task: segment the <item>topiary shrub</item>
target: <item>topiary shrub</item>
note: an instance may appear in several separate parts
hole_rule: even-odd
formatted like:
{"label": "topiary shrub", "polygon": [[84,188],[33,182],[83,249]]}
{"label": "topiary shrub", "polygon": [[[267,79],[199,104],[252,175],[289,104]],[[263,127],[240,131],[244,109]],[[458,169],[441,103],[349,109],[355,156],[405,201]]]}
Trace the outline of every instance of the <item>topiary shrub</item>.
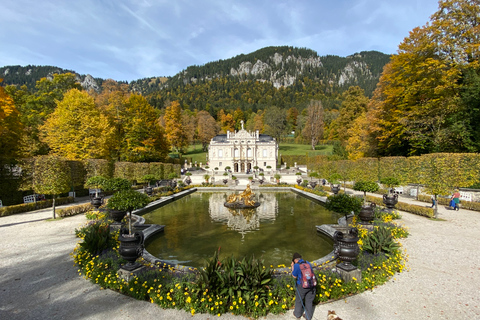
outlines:
{"label": "topiary shrub", "polygon": [[325,206],[327,209],[335,212],[345,214],[349,214],[353,211],[356,215],[360,212],[362,204],[362,200],[356,197],[345,194],[336,194],[338,195],[328,196]]}
{"label": "topiary shrub", "polygon": [[375,192],[379,189],[379,185],[375,182],[371,181],[356,181],[353,187],[354,190],[359,191],[363,191],[364,193],[364,203],[366,203],[366,194],[367,192],[371,192],[371,193]]}

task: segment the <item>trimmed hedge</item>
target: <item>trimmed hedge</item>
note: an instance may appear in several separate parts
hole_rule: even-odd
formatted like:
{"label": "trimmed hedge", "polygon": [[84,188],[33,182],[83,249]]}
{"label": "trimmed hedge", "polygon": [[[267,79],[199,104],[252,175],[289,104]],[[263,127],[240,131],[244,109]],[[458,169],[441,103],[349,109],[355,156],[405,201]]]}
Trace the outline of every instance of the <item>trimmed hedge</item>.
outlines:
{"label": "trimmed hedge", "polygon": [[[415,214],[432,218],[434,217],[434,209],[432,208],[411,204],[399,201],[395,206],[395,208],[401,211],[403,211]],[[367,201],[372,202],[378,205],[384,206],[383,202],[383,198],[367,195]]]}
{"label": "trimmed hedge", "polygon": [[[8,206],[0,208],[0,217],[32,211],[47,208],[52,206],[52,199],[46,199],[48,200],[37,201],[37,202]],[[54,201],[56,205],[60,205],[74,202],[74,198],[69,196],[69,197],[58,198]]]}
{"label": "trimmed hedge", "polygon": [[90,202],[86,204],[82,204],[62,209],[60,209],[56,210],[57,215],[60,217],[64,217],[71,216],[79,214],[82,214],[89,211],[93,209],[93,207]]}

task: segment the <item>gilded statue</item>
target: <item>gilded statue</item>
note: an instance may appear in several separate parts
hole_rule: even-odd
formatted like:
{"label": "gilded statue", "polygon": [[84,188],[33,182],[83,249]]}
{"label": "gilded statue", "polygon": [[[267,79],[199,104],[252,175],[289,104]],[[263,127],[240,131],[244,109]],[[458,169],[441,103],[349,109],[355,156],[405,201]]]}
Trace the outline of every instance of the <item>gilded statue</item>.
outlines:
{"label": "gilded statue", "polygon": [[240,194],[232,194],[228,196],[227,201],[228,206],[232,206],[233,204],[237,204],[246,207],[253,207],[258,206],[258,204],[255,200],[255,195],[252,191],[249,184],[248,184],[245,190]]}

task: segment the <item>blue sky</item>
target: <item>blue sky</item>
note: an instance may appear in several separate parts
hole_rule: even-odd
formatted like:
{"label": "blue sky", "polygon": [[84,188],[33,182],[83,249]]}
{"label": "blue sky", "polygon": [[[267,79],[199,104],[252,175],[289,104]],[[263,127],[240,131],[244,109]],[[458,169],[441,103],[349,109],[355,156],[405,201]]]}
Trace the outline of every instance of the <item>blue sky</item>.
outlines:
{"label": "blue sky", "polygon": [[0,66],[13,65],[52,65],[101,78],[128,81],[154,76],[172,76],[191,65],[200,65],[221,59],[227,59],[242,53],[246,54],[267,46],[280,46],[285,45],[313,49],[320,55],[334,55],[345,56],[362,51],[375,50],[390,54],[397,52],[398,46],[414,27],[425,25],[438,7],[438,0],[300,0],[252,1],[210,0],[76,0],[2,0],[0,4]]}

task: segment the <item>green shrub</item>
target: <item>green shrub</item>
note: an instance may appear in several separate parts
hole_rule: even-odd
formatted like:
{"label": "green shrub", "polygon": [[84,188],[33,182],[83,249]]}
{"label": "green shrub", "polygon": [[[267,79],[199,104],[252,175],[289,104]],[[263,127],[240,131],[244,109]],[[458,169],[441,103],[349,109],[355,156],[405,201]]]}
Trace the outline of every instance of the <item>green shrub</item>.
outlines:
{"label": "green shrub", "polygon": [[127,190],[131,189],[131,183],[129,180],[122,178],[116,177],[118,178],[113,178],[109,179],[104,182],[104,187],[105,191],[111,191],[115,192],[116,191]]}
{"label": "green shrub", "polygon": [[254,300],[266,305],[269,290],[268,286],[272,280],[272,273],[269,267],[264,267],[262,260],[255,259],[253,255],[248,258],[244,258],[238,262],[233,256],[225,259],[220,263],[217,250],[212,259],[206,262],[206,267],[199,270],[199,285],[202,290],[209,289],[210,292],[220,296],[227,296],[230,300],[234,300],[239,297],[247,301]]}
{"label": "green shrub", "polygon": [[399,244],[395,242],[390,230],[383,226],[377,226],[379,227],[374,227],[373,231],[369,233],[366,237],[362,239],[363,243],[362,248],[366,251],[371,253],[375,255],[384,252],[388,256],[396,252],[399,248]]}
{"label": "green shrub", "polygon": [[84,229],[83,241],[79,244],[81,249],[86,252],[87,252],[93,256],[96,256],[104,250],[113,247],[115,243],[114,237],[110,234],[110,230],[109,225],[101,222],[95,222]]}
{"label": "green shrub", "polygon": [[352,196],[345,194],[339,194],[328,197],[325,205],[327,209],[338,213],[349,214],[353,211],[356,215],[360,212],[362,204],[362,200],[357,197]]}

